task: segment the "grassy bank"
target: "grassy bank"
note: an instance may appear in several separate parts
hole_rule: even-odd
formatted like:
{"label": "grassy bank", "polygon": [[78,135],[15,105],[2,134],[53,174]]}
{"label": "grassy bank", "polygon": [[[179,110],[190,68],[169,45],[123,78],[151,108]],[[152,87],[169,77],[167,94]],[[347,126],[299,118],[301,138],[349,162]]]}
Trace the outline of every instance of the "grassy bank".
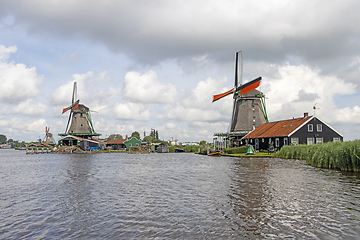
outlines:
{"label": "grassy bank", "polygon": [[338,169],[345,171],[353,171],[360,172],[360,140],[348,142],[330,142],[321,144],[309,145],[285,146],[281,148],[282,149],[273,155],[280,158],[291,159],[301,159],[306,160],[307,163],[312,166],[321,168]]}

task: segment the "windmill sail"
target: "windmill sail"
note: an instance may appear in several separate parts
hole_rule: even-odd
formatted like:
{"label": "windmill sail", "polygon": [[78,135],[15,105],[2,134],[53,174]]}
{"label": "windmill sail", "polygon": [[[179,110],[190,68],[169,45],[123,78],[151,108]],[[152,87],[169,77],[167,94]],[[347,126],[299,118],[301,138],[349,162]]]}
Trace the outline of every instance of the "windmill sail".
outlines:
{"label": "windmill sail", "polygon": [[224,93],[215,95],[213,97],[213,102],[218,100],[232,93],[236,93],[236,95],[241,95],[246,93],[256,88],[260,85],[261,77],[259,77],[251,81],[236,88],[230,90]]}

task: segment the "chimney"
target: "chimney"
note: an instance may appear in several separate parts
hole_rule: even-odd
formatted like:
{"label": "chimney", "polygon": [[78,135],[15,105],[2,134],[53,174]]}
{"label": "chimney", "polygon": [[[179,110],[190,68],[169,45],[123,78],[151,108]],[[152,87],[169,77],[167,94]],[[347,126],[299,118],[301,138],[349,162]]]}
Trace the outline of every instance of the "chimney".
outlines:
{"label": "chimney", "polygon": [[304,114],[304,118],[308,117],[308,112],[305,112]]}

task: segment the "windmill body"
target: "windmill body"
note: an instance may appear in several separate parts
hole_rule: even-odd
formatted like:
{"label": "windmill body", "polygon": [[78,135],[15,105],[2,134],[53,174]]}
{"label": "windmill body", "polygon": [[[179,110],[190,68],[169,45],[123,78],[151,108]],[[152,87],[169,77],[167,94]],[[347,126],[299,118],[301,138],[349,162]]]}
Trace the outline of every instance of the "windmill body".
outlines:
{"label": "windmill body", "polygon": [[263,104],[261,100],[262,93],[255,89],[249,92],[244,94],[237,98],[234,102],[234,109],[231,122],[230,129],[230,133],[247,133],[258,127],[266,122],[265,116],[263,112]]}
{"label": "windmill body", "polygon": [[90,123],[87,116],[88,116],[89,112],[89,108],[84,105],[80,104],[79,104],[77,108],[73,110],[71,120],[71,124],[68,130],[67,129],[67,134],[77,135],[78,134],[83,135],[83,134],[87,135],[87,134],[91,135],[94,133],[90,125]]}
{"label": "windmill body", "polygon": [[[232,116],[229,131],[226,133],[218,133],[214,134],[214,141],[219,137],[224,141],[222,144],[222,148],[227,147],[238,146],[240,145],[239,140],[248,133],[263,124],[268,122],[263,93],[255,89],[260,85],[261,77],[259,77],[251,81],[244,84],[240,81],[239,84],[238,76],[239,54],[242,60],[241,52],[237,52],[235,59],[235,81],[234,88],[222,94],[214,95],[213,102],[232,94],[234,99]],[[241,65],[241,72],[240,76],[242,76],[242,62]],[[214,144],[214,146],[219,144]]]}
{"label": "windmill body", "polygon": [[52,146],[56,145],[56,143],[53,137],[52,133],[48,132],[50,131],[50,127],[48,128],[49,127],[45,127],[45,136],[43,142]]}

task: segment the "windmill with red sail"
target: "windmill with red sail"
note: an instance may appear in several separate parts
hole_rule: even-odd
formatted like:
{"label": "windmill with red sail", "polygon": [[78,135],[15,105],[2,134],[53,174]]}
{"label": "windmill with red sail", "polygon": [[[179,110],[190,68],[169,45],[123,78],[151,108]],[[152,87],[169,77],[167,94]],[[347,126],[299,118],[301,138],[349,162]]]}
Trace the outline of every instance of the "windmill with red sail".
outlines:
{"label": "windmill with red sail", "polygon": [[[238,140],[246,134],[264,123],[268,122],[268,120],[265,105],[265,100],[264,95],[259,91],[255,89],[259,86],[262,79],[261,76],[242,85],[242,52],[236,52],[235,59],[235,82],[233,88],[223,93],[219,94],[213,96],[213,102],[218,100],[229,95],[233,95],[233,109],[229,132],[225,133],[215,134],[215,136],[227,136],[226,139],[230,141],[232,146],[237,145]],[[240,63],[241,63],[240,84],[238,75],[239,61],[239,57],[241,58]]]}
{"label": "windmill with red sail", "polygon": [[45,130],[45,136],[43,140],[43,142],[44,142],[52,146],[55,146],[56,144],[56,143],[53,137],[52,133],[50,133],[50,126],[49,129],[46,125]]}
{"label": "windmill with red sail", "polygon": [[64,134],[58,134],[61,136],[72,135],[80,137],[87,138],[94,136],[100,136],[95,131],[91,119],[90,112],[89,108],[84,105],[79,103],[80,101],[78,98],[76,101],[77,95],[77,84],[78,83],[74,82],[73,90],[72,99],[71,105],[63,109],[62,114],[63,114],[69,111],[69,116]]}

